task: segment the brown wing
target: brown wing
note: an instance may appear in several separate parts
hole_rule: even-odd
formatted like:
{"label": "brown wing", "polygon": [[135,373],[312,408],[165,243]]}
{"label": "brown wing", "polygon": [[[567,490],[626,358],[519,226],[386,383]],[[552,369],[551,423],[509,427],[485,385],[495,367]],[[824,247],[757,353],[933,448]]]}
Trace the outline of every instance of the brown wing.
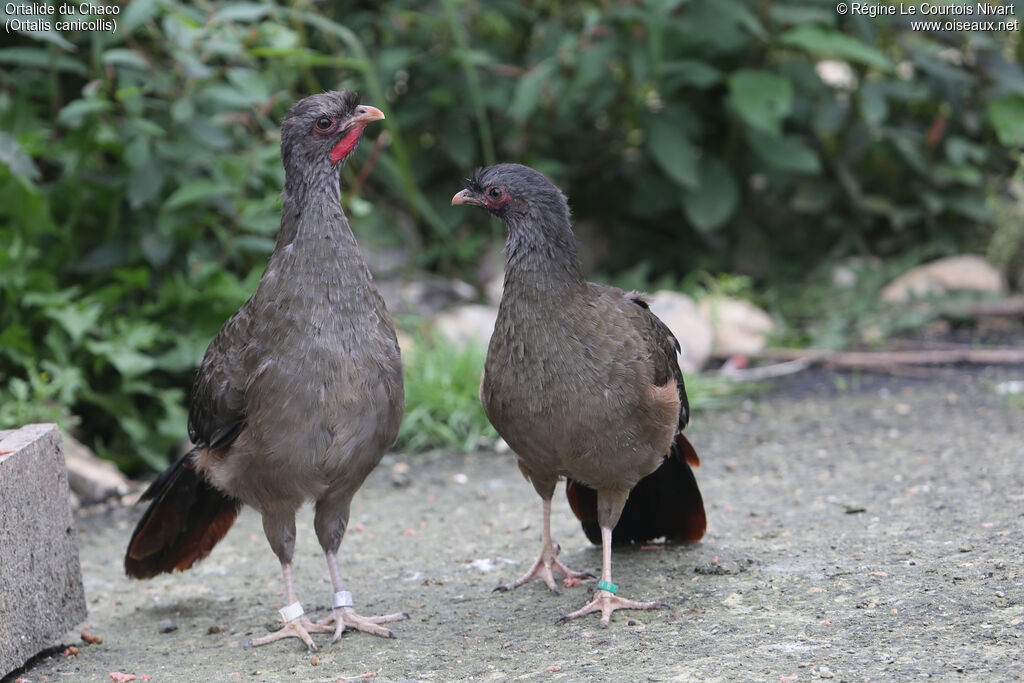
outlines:
{"label": "brown wing", "polygon": [[[700,491],[691,468],[699,465],[699,458],[694,448],[682,433],[689,421],[690,411],[683,378],[677,359],[679,344],[667,326],[651,312],[646,302],[638,293],[625,294],[641,311],[639,318],[642,336],[649,342],[655,384],[662,387],[674,378],[679,393],[680,407],[676,438],[660,467],[639,481],[632,490],[613,533],[613,543],[640,543],[663,536],[678,542],[700,541],[706,528],[706,516]],[[597,521],[597,492],[576,480],[568,480],[566,490],[571,508],[580,521],[589,540],[597,545],[601,542],[600,531]]]}
{"label": "brown wing", "polygon": [[190,438],[194,444],[216,450],[227,449],[246,425],[245,396],[245,386],[239,375],[245,367],[243,355],[246,344],[250,337],[250,316],[247,303],[225,323],[208,348],[201,363],[191,391],[188,430]]}

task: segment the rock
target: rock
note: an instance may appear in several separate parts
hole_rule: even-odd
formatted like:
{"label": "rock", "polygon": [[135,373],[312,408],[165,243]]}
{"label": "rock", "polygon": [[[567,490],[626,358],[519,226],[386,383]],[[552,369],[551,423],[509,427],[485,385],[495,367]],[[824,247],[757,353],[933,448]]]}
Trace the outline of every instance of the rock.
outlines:
{"label": "rock", "polygon": [[944,258],[913,268],[888,284],[881,293],[881,300],[892,303],[904,302],[910,299],[933,295],[941,295],[951,291],[974,291],[1000,294],[1005,292],[1006,286],[999,271],[982,257],[971,255],[960,255]]}
{"label": "rock", "polygon": [[856,89],[857,83],[857,78],[852,68],[849,63],[837,60],[823,60],[815,63],[815,70],[822,82],[831,87],[841,90],[847,90],[852,91]]}
{"label": "rock", "polygon": [[496,306],[500,303],[503,289],[505,264],[506,262],[503,244],[496,241],[483,249],[483,255],[479,260],[474,272],[476,284],[482,292],[486,302]]}
{"label": "rock", "polygon": [[404,488],[409,486],[412,482],[409,472],[410,468],[408,464],[403,462],[398,462],[391,468],[390,479],[392,485],[398,488]]}
{"label": "rock", "polygon": [[417,273],[405,278],[377,279],[376,284],[388,309],[392,315],[413,315],[428,317],[454,304],[476,300],[478,296],[477,290],[471,284],[459,280],[449,279],[425,273]]}
{"label": "rock", "polygon": [[42,650],[59,642],[60,638],[86,617],[86,607],[73,517],[68,500],[68,488],[60,431],[54,424],[34,424],[12,431],[0,432],[0,678]]}
{"label": "rock", "polygon": [[403,357],[411,353],[415,345],[414,338],[409,334],[401,330],[396,330],[396,335],[400,351]]}
{"label": "rock", "polygon": [[408,251],[404,246],[398,247],[392,247],[377,244],[364,240],[360,242],[360,251],[370,270],[376,279],[383,279],[393,277],[401,273],[409,261]]}
{"label": "rock", "polygon": [[766,312],[748,301],[724,296],[709,296],[700,302],[699,311],[710,320],[713,328],[713,352],[715,356],[726,357],[737,355],[753,355],[762,351],[775,327],[774,322]]}
{"label": "rock", "polygon": [[98,503],[113,497],[120,497],[129,491],[129,482],[113,463],[100,459],[87,447],[69,435],[65,440],[64,452],[69,485],[72,493],[76,495],[82,505],[88,505]]}
{"label": "rock", "polygon": [[402,285],[400,291],[402,302],[408,311],[427,317],[453,305],[463,302],[477,300],[477,290],[470,284],[459,280],[449,279],[421,273]]}
{"label": "rock", "polygon": [[163,634],[170,633],[177,630],[178,628],[177,624],[173,620],[169,619],[164,619],[158,623],[158,628],[159,632]]}
{"label": "rock", "polygon": [[470,345],[474,345],[482,349],[486,349],[493,331],[497,315],[497,307],[483,304],[462,304],[435,315],[431,322],[434,329],[455,348],[463,349]]}
{"label": "rock", "polygon": [[702,368],[711,355],[713,336],[713,331],[707,317],[701,313],[692,298],[684,294],[668,290],[660,290],[648,297],[650,308],[669,328],[680,344],[679,363],[683,372],[693,372]]}
{"label": "rock", "polygon": [[502,297],[504,284],[504,273],[502,272],[495,276],[484,284],[484,294],[486,301],[490,304],[495,306],[499,305]]}
{"label": "rock", "polygon": [[873,270],[881,267],[882,263],[881,260],[873,257],[850,257],[835,266],[832,270],[832,282],[837,286],[844,288],[851,288],[856,285],[865,271]]}

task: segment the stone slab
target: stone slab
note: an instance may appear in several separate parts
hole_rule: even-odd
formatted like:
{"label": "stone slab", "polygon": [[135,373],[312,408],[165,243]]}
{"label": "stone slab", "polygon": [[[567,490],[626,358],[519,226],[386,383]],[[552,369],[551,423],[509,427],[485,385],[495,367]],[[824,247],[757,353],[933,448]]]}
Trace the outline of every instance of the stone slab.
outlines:
{"label": "stone slab", "polygon": [[18,667],[40,651],[59,642],[63,635],[85,619],[86,608],[76,536],[70,504],[61,433],[55,424],[34,424],[12,431],[0,432],[0,677]]}

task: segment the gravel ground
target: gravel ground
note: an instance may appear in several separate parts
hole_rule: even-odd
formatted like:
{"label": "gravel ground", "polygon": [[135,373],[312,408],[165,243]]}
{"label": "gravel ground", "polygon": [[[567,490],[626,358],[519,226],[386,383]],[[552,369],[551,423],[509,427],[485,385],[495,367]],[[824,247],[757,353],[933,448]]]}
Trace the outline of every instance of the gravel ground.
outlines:
{"label": "gravel ground", "polygon": [[[539,548],[540,503],[507,455],[389,457],[356,497],[341,563],[361,614],[408,611],[411,619],[394,624],[395,641],[350,632],[332,646],[328,635],[315,636],[321,650],[312,655],[295,639],[256,649],[243,647],[246,639],[272,628],[281,599],[279,569],[254,513],[248,510],[210,558],[190,572],[140,583],[126,580],[120,563],[138,508],[93,509],[79,516],[79,531],[89,615],[86,630],[103,638],[102,645],[82,644],[77,630],[64,641],[79,646],[78,656],[40,658],[21,677],[27,680],[107,681],[118,671],[157,681],[507,680],[906,680],[925,676],[946,680],[1020,680],[1024,666],[1024,404],[996,394],[998,381],[1024,378],[1024,369],[975,373],[947,371],[935,382],[873,377],[863,383],[825,379],[819,388],[800,383],[799,391],[756,396],[734,411],[697,415],[690,434],[704,461],[697,475],[708,507],[709,530],[701,544],[616,551],[612,575],[627,598],[664,600],[671,607],[653,612],[615,612],[609,629],[599,629],[596,616],[559,625],[554,620],[586,602],[595,581],[553,595],[536,582],[507,595],[490,589],[527,569]],[[311,525],[311,510],[300,514],[295,568],[298,591],[307,611],[325,612],[332,589]],[[553,534],[569,567],[598,571],[601,552],[586,541],[559,491],[553,515]],[[407,486],[396,486],[395,465],[408,463]]]}

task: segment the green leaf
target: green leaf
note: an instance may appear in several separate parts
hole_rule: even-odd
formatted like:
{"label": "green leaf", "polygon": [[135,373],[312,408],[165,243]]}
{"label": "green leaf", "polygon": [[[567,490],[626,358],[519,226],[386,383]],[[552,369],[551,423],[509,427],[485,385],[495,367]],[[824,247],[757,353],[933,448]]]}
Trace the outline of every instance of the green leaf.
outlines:
{"label": "green leaf", "polygon": [[692,189],[698,187],[699,181],[697,166],[698,153],[695,147],[680,129],[662,118],[652,120],[648,133],[648,149],[658,164],[672,180],[683,187]]}
{"label": "green leaf", "polygon": [[96,99],[79,99],[71,102],[62,108],[57,117],[57,122],[71,129],[77,129],[81,126],[86,117],[95,114],[106,112],[112,109],[112,103],[106,100]]}
{"label": "green leaf", "polygon": [[981,186],[983,179],[981,171],[973,166],[965,165],[956,165],[945,163],[939,163],[932,166],[931,170],[934,181],[939,185],[954,184],[958,184],[976,187]]}
{"label": "green leaf", "polygon": [[746,137],[751,146],[764,161],[770,165],[781,170],[797,173],[818,173],[821,169],[821,164],[817,153],[796,136],[771,136],[753,132]]}
{"label": "green leaf", "polygon": [[252,22],[261,19],[269,14],[272,10],[272,6],[267,4],[247,3],[234,3],[221,6],[212,18],[216,21],[227,22]]}
{"label": "green leaf", "polygon": [[85,77],[88,73],[88,68],[83,64],[70,57],[45,49],[30,47],[10,47],[0,49],[0,64],[7,64],[45,69],[53,69],[72,73]]}
{"label": "green leaf", "polygon": [[5,132],[0,132],[0,162],[6,165],[12,174],[30,180],[38,179],[39,172],[31,158],[24,151],[15,138]]}
{"label": "green leaf", "polygon": [[164,164],[155,159],[135,171],[130,176],[127,189],[128,198],[132,208],[139,208],[154,198],[160,190],[166,177],[166,170]]}
{"label": "green leaf", "polygon": [[1018,95],[1011,95],[996,100],[990,103],[987,109],[988,118],[998,137],[1001,144],[1008,147],[1019,147],[1024,146],[1024,96]]}
{"label": "green leaf", "polygon": [[540,102],[544,87],[555,71],[557,66],[553,58],[541,62],[523,76],[516,86],[509,109],[509,115],[516,121],[522,124],[536,110]]}
{"label": "green leaf", "polygon": [[746,3],[735,0],[716,0],[715,5],[717,10],[721,12],[727,17],[756,37],[761,38],[765,37],[765,31],[760,21],[754,12],[750,9]]}
{"label": "green leaf", "polygon": [[792,111],[793,99],[792,86],[787,79],[771,72],[759,70],[742,69],[731,74],[728,79],[728,83],[731,101],[737,112],[746,123],[755,129],[772,134],[779,134],[783,119]]}
{"label": "green leaf", "polygon": [[805,24],[789,30],[780,37],[781,43],[800,49],[817,56],[842,58],[885,71],[891,71],[892,63],[883,52],[847,34],[817,25]]}
{"label": "green leaf", "polygon": [[134,50],[117,48],[108,50],[103,53],[102,60],[104,64],[134,68],[142,70],[148,70],[149,64],[143,56]]}
{"label": "green leaf", "polygon": [[984,163],[990,153],[985,146],[971,142],[964,138],[959,136],[954,135],[947,138],[945,145],[945,152],[948,159],[953,163],[958,165],[972,162],[976,164],[980,164]]}
{"label": "green leaf", "polygon": [[[77,50],[76,46],[63,37],[61,34],[52,28],[44,29],[28,29],[18,28],[17,32],[28,36],[38,41],[50,43],[64,50],[71,52]],[[16,18],[25,19],[32,19],[36,17],[24,15]],[[16,6],[21,3],[15,3]]]}
{"label": "green leaf", "polygon": [[770,17],[775,22],[779,24],[791,25],[835,23],[837,14],[831,6],[783,5],[773,3],[769,10]]}
{"label": "green leaf", "polygon": [[146,233],[140,240],[140,247],[147,261],[154,267],[160,267],[165,265],[173,252],[174,246],[174,242],[156,231],[152,230]]}
{"label": "green leaf", "polygon": [[94,327],[104,311],[104,307],[100,304],[79,302],[73,305],[55,309],[44,310],[45,314],[63,327],[70,337],[74,344],[79,344],[87,332]]}
{"label": "green leaf", "polygon": [[238,90],[243,93],[253,101],[261,102],[267,100],[270,96],[269,88],[264,76],[255,70],[238,67],[230,69],[227,73],[227,77],[230,82],[235,85]]}
{"label": "green leaf", "polygon": [[885,120],[888,114],[888,105],[884,90],[876,84],[866,84],[860,88],[858,95],[861,114],[867,123],[874,127],[880,126]]}
{"label": "green leaf", "polygon": [[158,4],[160,0],[133,0],[123,7],[119,28],[123,31],[130,34],[138,27],[155,16],[159,8]]}
{"label": "green leaf", "polygon": [[739,199],[739,191],[737,183],[728,169],[719,159],[707,158],[700,161],[700,188],[684,190],[682,197],[682,203],[685,214],[692,224],[702,232],[711,232],[718,228],[731,218],[736,209]]}
{"label": "green leaf", "polygon": [[698,88],[708,88],[721,81],[721,74],[719,70],[705,62],[694,60],[679,60],[667,62],[662,65],[661,71],[663,76],[680,85]]}
{"label": "green leaf", "polygon": [[189,181],[174,191],[164,204],[164,208],[170,210],[177,209],[189,205],[203,203],[213,197],[226,196],[237,191],[229,187],[212,182],[208,179]]}

